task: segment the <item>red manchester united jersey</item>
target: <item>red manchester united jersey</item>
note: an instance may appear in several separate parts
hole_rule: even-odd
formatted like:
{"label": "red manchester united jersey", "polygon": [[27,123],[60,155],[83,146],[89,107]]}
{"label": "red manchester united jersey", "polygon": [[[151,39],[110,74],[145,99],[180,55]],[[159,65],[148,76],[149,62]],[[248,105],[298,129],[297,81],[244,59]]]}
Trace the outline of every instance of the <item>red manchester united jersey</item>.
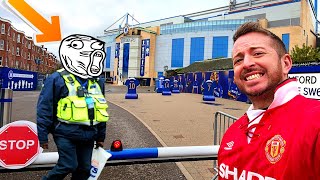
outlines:
{"label": "red manchester united jersey", "polygon": [[[299,95],[295,95],[287,99],[288,95],[292,94],[292,84],[297,82],[289,81],[280,87],[282,92],[275,94],[275,99],[269,108],[264,113],[259,123],[255,125],[255,130],[253,134],[248,133],[248,124],[249,120],[246,114],[234,123],[226,132],[221,142],[218,157],[219,180],[223,179],[240,180],[292,180],[296,179],[303,180],[308,179],[313,180],[320,179],[320,102],[316,100],[311,100]],[[248,144],[247,136],[251,136],[251,140]]]}

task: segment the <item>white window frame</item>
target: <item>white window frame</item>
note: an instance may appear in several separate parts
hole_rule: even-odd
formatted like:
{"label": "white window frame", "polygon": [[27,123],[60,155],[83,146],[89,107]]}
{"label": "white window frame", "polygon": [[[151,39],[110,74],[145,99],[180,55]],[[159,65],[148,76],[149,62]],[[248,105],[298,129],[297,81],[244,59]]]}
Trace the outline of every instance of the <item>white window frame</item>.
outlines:
{"label": "white window frame", "polygon": [[14,42],[15,40],[15,33],[13,31],[13,36],[12,37]]}
{"label": "white window frame", "polygon": [[16,54],[15,53],[15,49],[13,45],[12,47],[12,55]]}
{"label": "white window frame", "polygon": [[2,23],[1,28],[1,34],[5,34],[5,23]]}
{"label": "white window frame", "polygon": [[8,29],[8,34],[7,32],[8,36],[10,36],[10,32],[11,26],[9,26]]}
{"label": "white window frame", "polygon": [[20,48],[18,46],[16,49],[16,56],[20,56]]}
{"label": "white window frame", "polygon": [[4,50],[4,40],[0,39],[0,50]]}
{"label": "white window frame", "polygon": [[22,42],[20,40],[20,34],[17,34],[17,43],[18,43]]}

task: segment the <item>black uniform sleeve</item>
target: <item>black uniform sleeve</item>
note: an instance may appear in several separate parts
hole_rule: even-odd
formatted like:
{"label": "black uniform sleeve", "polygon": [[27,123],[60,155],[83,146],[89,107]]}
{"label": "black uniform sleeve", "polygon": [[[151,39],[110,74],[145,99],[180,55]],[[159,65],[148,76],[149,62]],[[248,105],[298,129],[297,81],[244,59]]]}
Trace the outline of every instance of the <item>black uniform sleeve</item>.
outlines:
{"label": "black uniform sleeve", "polygon": [[40,143],[47,143],[48,141],[48,135],[51,131],[51,130],[54,126],[54,122],[56,119],[57,107],[57,103],[59,100],[61,96],[61,90],[62,88],[65,84],[63,79],[60,75],[59,73],[55,72],[47,78],[42,89],[38,99],[37,108],[37,124],[38,138]]}
{"label": "black uniform sleeve", "polygon": [[[104,122],[102,122],[97,125],[98,129],[98,133],[96,141],[99,142],[103,142],[105,140],[106,134],[106,123]],[[105,96],[105,85],[103,80],[101,78],[98,83],[99,83],[101,90],[104,96]]]}

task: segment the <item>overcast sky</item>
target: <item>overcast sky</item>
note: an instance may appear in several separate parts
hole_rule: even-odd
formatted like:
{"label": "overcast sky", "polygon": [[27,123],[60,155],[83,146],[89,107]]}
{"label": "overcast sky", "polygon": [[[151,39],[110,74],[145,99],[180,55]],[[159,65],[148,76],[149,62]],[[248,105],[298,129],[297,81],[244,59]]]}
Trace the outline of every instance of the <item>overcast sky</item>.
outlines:
{"label": "overcast sky", "polygon": [[[56,15],[60,16],[60,20],[61,30],[63,38],[71,34],[85,34],[94,36],[103,35],[103,31],[128,12],[130,14],[141,23],[190,13],[228,5],[229,0],[163,0],[159,1],[143,0],[24,0],[30,5],[39,13],[44,17],[48,19],[52,16]],[[10,20],[16,29],[24,31],[26,35],[32,37],[37,32],[27,25],[27,24],[5,8],[2,4],[0,7],[0,17]],[[45,44],[49,51],[53,53],[58,57],[58,51],[59,43],[52,43],[50,44]],[[118,26],[121,22],[115,24]]]}

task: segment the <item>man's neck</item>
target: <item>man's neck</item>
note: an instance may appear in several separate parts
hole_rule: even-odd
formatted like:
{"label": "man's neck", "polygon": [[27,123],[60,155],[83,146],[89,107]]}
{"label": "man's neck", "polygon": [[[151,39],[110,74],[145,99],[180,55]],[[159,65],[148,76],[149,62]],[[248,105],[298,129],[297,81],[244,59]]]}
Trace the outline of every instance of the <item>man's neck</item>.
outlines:
{"label": "man's neck", "polygon": [[274,93],[265,93],[264,95],[256,96],[252,96],[254,97],[250,96],[249,99],[251,100],[253,107],[253,109],[264,109],[268,108],[273,101],[274,99]]}

